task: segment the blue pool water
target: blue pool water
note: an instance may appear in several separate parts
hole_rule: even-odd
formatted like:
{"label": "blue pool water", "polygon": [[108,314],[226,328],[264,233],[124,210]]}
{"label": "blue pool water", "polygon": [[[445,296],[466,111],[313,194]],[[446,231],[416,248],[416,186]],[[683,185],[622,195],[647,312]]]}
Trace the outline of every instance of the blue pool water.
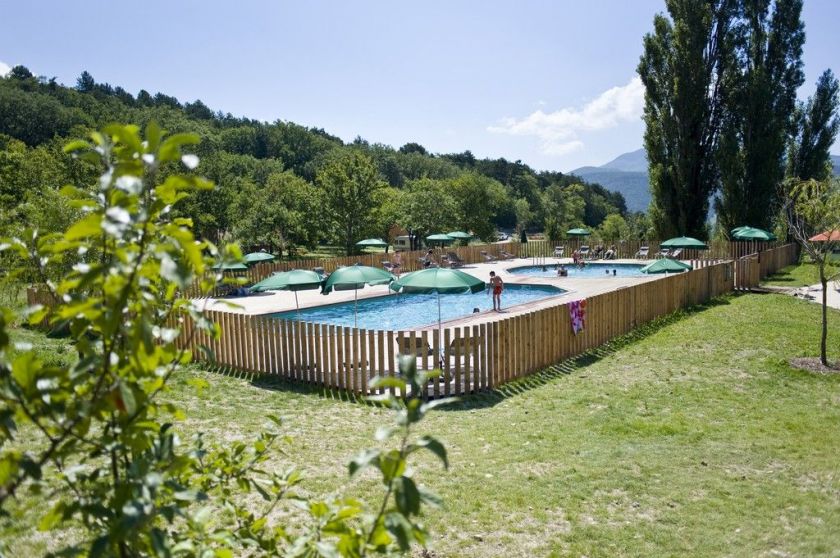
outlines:
{"label": "blue pool water", "polygon": [[[613,276],[612,271],[616,270],[616,277],[633,277],[644,276],[639,270],[644,266],[639,264],[591,263],[587,262],[584,268],[581,269],[570,264],[565,266],[569,273],[567,277],[599,277],[604,278]],[[547,271],[543,271],[543,266],[528,266],[513,268],[508,271],[513,274],[539,277],[557,277],[557,272],[554,264],[545,266]]]}
{"label": "blue pool water", "polygon": [[[390,294],[382,297],[362,299],[358,301],[358,327],[366,329],[387,330],[408,329],[437,323],[438,316],[437,294]],[[440,294],[441,321],[451,320],[467,316],[473,313],[474,308],[478,308],[482,311],[492,310],[492,300],[487,291],[475,294]],[[354,327],[354,303],[350,302],[300,309],[300,320],[349,327]],[[502,296],[502,309],[508,307],[563,294],[563,289],[545,285],[517,285],[507,284]],[[296,310],[271,315],[272,317],[290,320],[299,319]]]}

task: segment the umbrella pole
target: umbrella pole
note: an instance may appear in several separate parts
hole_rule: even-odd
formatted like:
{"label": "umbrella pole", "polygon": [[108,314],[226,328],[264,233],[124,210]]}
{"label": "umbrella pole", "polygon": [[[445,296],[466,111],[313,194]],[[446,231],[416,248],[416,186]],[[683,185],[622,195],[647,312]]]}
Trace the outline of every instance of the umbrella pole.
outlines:
{"label": "umbrella pole", "polygon": [[294,291],[295,296],[297,313],[298,321],[300,321],[300,312],[298,298],[297,291]]}
{"label": "umbrella pole", "polygon": [[[437,290],[438,313],[439,331],[439,340],[441,348],[441,353],[446,353],[445,352],[444,343],[444,339],[442,333],[441,308],[440,303],[440,292]],[[442,354],[437,355],[439,366],[442,359]]]}

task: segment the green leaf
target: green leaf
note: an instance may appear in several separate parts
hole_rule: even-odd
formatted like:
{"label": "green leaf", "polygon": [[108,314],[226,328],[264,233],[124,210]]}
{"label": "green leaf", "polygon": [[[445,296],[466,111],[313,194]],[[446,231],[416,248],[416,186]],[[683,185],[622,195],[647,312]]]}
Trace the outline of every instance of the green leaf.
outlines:
{"label": "green leaf", "polygon": [[402,551],[407,551],[413,538],[412,534],[413,530],[411,525],[403,515],[399,513],[391,512],[385,516],[385,526],[389,533],[393,535]]}
{"label": "green leaf", "polygon": [[436,507],[443,507],[443,502],[442,498],[435,493],[428,490],[422,487],[419,487],[420,497],[423,503]]}
{"label": "green leaf", "polygon": [[443,463],[447,470],[449,465],[448,461],[447,452],[443,444],[435,438],[427,435],[420,438],[415,445],[421,448],[425,448],[435,454]]}
{"label": "green leaf", "polygon": [[132,388],[126,383],[121,381],[119,384],[119,389],[120,395],[126,414],[133,415],[136,411],[136,402]]}
{"label": "green leaf", "polygon": [[60,501],[53,506],[41,519],[38,524],[38,531],[48,531],[54,528],[64,519],[65,505],[64,503]]}
{"label": "green leaf", "polygon": [[63,148],[64,153],[71,153],[77,151],[89,149],[91,146],[87,141],[81,140],[75,140],[66,144]]}
{"label": "green leaf", "polygon": [[65,234],[65,239],[70,241],[88,238],[95,236],[99,236],[102,232],[102,215],[98,213],[91,213],[75,223],[69,228]]}
{"label": "green leaf", "polygon": [[415,483],[410,477],[403,476],[395,480],[394,487],[395,500],[397,507],[404,515],[409,516],[418,514],[420,510],[420,505],[421,499],[419,491]]}
{"label": "green leaf", "polygon": [[12,363],[12,375],[16,382],[25,390],[27,390],[32,387],[39,371],[41,367],[33,351],[29,351],[18,356]]}
{"label": "green leaf", "polygon": [[376,376],[370,381],[369,386],[372,388],[397,388],[405,390],[406,386],[406,382],[400,378],[385,376]]}
{"label": "green leaf", "polygon": [[378,450],[369,449],[362,452],[358,455],[348,464],[350,477],[352,477],[358,472],[372,465],[378,465],[380,457],[380,451]]}
{"label": "green leaf", "polygon": [[199,143],[200,138],[197,134],[185,133],[178,133],[167,137],[162,143],[158,153],[158,157],[161,162],[166,162],[179,160],[181,155],[180,146]]}

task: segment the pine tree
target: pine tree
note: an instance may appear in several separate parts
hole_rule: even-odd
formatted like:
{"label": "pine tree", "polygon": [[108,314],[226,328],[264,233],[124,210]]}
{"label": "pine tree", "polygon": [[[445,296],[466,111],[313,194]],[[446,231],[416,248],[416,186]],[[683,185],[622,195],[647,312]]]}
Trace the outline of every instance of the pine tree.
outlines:
{"label": "pine tree", "polygon": [[96,82],[90,73],[84,70],[77,80],[77,84],[76,89],[81,92],[86,93],[92,92],[96,86]]}
{"label": "pine tree", "polygon": [[723,108],[725,76],[733,49],[733,23],[736,12],[735,0],[666,0],[666,6],[670,19],[661,13],[654,17],[654,31],[644,37],[644,51],[637,70],[645,87],[645,145],[648,157],[652,197],[650,213],[657,234],[663,239],[681,234],[703,238],[707,236],[706,220],[710,197],[717,184],[717,168],[714,156],[717,151]]}

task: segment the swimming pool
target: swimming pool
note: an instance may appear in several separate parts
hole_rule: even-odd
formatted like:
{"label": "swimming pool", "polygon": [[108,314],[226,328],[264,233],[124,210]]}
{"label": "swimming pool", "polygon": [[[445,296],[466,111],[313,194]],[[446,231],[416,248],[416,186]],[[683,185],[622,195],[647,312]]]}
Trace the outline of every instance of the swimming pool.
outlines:
{"label": "swimming pool", "polygon": [[[366,329],[387,330],[409,329],[437,323],[438,315],[437,294],[391,294],[386,296],[358,300],[358,327]],[[486,291],[474,294],[440,294],[441,320],[446,321],[468,316],[473,313],[474,308],[478,308],[482,311],[492,310],[492,298]],[[354,327],[354,303],[350,302],[300,309],[300,320],[308,322],[314,322],[349,327]],[[546,285],[521,285],[507,284],[502,297],[502,308],[560,295],[567,292],[563,289]],[[290,320],[298,320],[297,311],[289,311],[270,315],[271,317]]]}
{"label": "swimming pool", "polygon": [[[570,264],[565,266],[568,271],[568,277],[599,277],[603,278],[610,277],[614,277],[613,270],[616,271],[615,277],[634,277],[645,276],[640,271],[643,265],[639,264],[593,263],[586,262],[585,268],[581,269]],[[526,266],[513,268],[508,271],[512,274],[540,277],[557,277],[557,270],[553,264],[548,266]],[[545,267],[547,271],[542,270]]]}

